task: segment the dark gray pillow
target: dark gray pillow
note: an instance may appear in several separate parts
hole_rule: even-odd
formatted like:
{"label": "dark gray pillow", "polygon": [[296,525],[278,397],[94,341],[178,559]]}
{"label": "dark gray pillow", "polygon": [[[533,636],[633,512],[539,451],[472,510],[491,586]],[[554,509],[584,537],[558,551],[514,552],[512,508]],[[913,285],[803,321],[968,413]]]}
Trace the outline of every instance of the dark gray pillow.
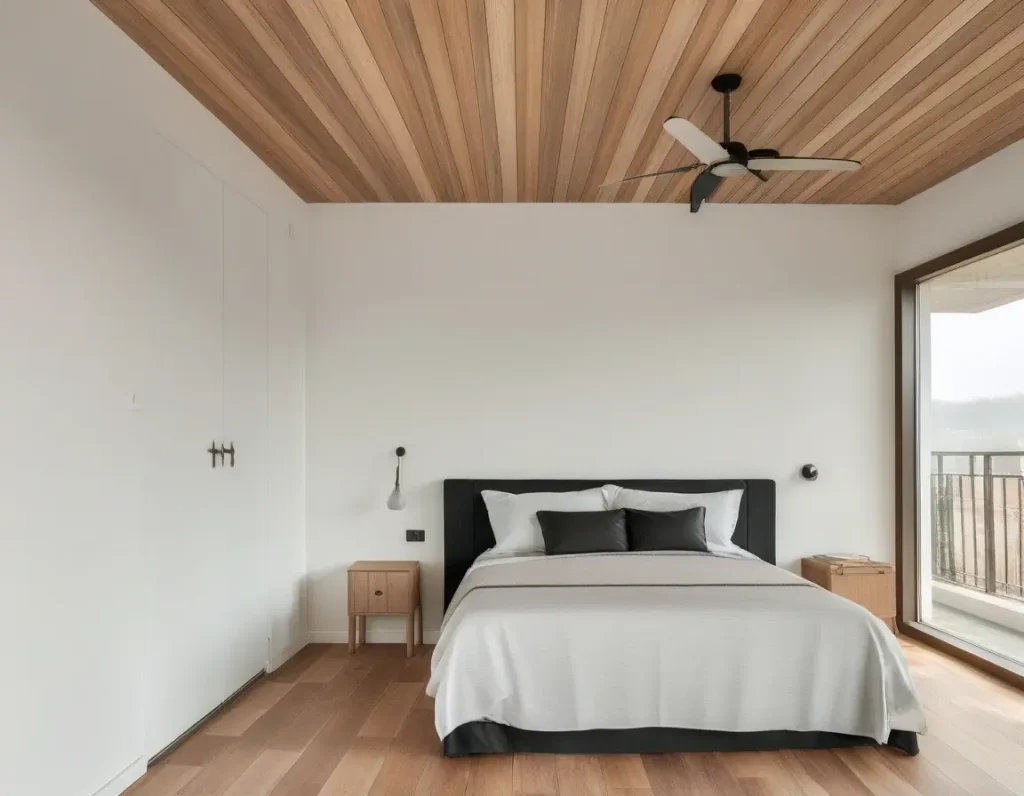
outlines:
{"label": "dark gray pillow", "polygon": [[690,509],[666,512],[626,509],[626,522],[628,531],[629,549],[635,551],[707,551],[705,528],[705,507],[699,506]]}
{"label": "dark gray pillow", "polygon": [[626,552],[628,548],[625,511],[620,510],[580,512],[538,511],[537,516],[543,534],[546,555],[605,552]]}

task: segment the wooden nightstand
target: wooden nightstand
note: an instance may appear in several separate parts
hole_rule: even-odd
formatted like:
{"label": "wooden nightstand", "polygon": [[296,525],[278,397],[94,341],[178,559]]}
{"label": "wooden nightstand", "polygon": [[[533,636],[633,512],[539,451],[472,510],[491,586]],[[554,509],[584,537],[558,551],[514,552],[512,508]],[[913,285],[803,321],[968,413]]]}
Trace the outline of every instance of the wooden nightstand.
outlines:
{"label": "wooden nightstand", "polygon": [[824,556],[803,558],[801,564],[801,576],[830,591],[859,604],[887,623],[892,632],[897,632],[896,621],[895,573],[892,565],[867,559],[843,559]]}
{"label": "wooden nightstand", "polygon": [[420,566],[418,561],[358,561],[348,569],[349,653],[354,652],[359,643],[366,644],[366,615],[406,615],[406,635],[407,657],[411,657],[414,644],[422,644],[422,616],[420,598]]}

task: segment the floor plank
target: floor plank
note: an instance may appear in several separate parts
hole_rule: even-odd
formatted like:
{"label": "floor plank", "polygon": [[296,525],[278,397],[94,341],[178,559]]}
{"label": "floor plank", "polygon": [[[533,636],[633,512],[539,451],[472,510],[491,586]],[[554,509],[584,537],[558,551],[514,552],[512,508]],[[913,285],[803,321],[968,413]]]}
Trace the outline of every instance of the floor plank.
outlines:
{"label": "floor plank", "polygon": [[200,771],[199,767],[163,763],[157,765],[150,769],[146,776],[138,781],[126,791],[123,796],[165,796],[165,794],[174,794],[187,785]]}
{"label": "floor plank", "polygon": [[610,789],[650,789],[650,783],[645,772],[641,757],[637,755],[620,755],[616,756],[604,756],[599,760],[604,777],[606,787]]}
{"label": "floor plank", "polygon": [[396,736],[423,689],[423,684],[396,682],[391,684],[362,727],[359,732],[360,736],[386,738],[392,738]]}
{"label": "floor plank", "polygon": [[556,757],[548,755],[519,754],[514,756],[513,767],[513,792],[519,796],[555,796],[558,792],[556,766]]}
{"label": "floor plank", "polygon": [[247,730],[284,696],[292,688],[292,684],[262,680],[254,685],[249,692],[243,695],[223,712],[213,718],[204,730],[205,734],[227,736],[240,736]]}
{"label": "floor plank", "polygon": [[595,756],[573,755],[557,756],[555,765],[557,789],[559,796],[607,796],[604,777],[599,757]]}
{"label": "floor plank", "polygon": [[378,739],[357,739],[342,758],[320,791],[318,796],[367,796],[390,748],[390,742]]}
{"label": "floor plank", "polygon": [[296,752],[286,752],[268,749],[260,754],[249,768],[230,786],[223,796],[267,796],[275,786],[292,766],[300,755]]}
{"label": "floor plank", "polygon": [[508,755],[444,759],[433,723],[433,701],[423,693],[429,676],[430,647],[407,660],[403,645],[370,645],[349,656],[346,647],[319,645],[303,650],[281,669],[255,684],[127,791],[128,796],[538,796],[672,796],[683,793],[723,796],[1006,796],[1024,791],[1024,695],[960,662],[902,639],[932,730],[920,738],[921,755],[911,758],[891,749],[868,747],[833,750],[602,756]]}

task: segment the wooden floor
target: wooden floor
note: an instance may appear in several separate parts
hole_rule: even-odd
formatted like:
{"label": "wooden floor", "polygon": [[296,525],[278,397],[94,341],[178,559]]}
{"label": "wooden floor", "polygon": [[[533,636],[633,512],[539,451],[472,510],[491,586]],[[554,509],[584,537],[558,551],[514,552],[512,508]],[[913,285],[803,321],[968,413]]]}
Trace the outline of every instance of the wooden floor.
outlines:
{"label": "wooden floor", "polygon": [[429,647],[406,661],[403,646],[370,646],[349,657],[345,646],[310,645],[275,673],[257,683],[236,702],[156,766],[127,792],[133,796],[326,796],[367,794],[485,796],[540,794],[624,796],[658,796],[668,794],[761,794],[938,796],[951,793],[1002,796],[1024,793],[1024,695],[951,659],[909,642],[904,643],[927,714],[930,732],[920,738],[922,754],[915,758],[878,748],[752,753],[715,753],[595,757],[517,755],[443,759],[433,725],[432,701],[423,692],[429,669]]}

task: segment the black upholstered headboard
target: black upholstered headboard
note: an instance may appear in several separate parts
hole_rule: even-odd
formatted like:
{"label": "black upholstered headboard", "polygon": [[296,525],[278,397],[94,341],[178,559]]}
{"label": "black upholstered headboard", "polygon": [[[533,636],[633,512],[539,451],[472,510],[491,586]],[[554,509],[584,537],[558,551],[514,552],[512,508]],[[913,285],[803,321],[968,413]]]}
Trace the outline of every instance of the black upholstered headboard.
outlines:
{"label": "black upholstered headboard", "polygon": [[444,604],[446,609],[463,577],[477,556],[494,545],[495,541],[481,491],[494,490],[516,494],[532,492],[560,492],[582,490],[610,484],[649,491],[688,493],[700,493],[744,489],[733,542],[767,562],[775,564],[775,520],[776,498],[775,482],[771,480],[646,480],[629,479],[579,480],[529,480],[449,479],[444,481],[444,531],[445,537]]}

